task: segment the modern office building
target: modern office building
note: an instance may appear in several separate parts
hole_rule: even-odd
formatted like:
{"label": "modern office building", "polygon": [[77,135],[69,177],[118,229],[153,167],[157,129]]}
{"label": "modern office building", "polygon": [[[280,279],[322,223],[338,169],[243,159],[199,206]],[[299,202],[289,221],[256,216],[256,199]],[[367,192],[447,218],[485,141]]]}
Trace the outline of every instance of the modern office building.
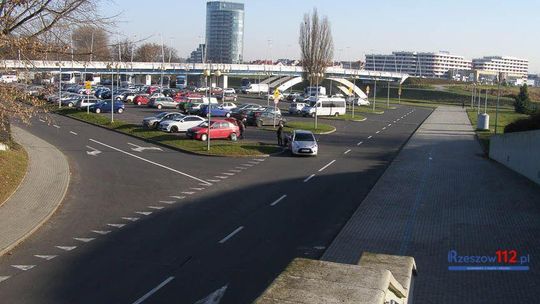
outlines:
{"label": "modern office building", "polygon": [[449,71],[454,70],[467,70],[472,68],[472,61],[466,60],[463,56],[453,55],[446,52],[410,52],[398,51],[391,54],[370,54],[366,55],[365,69],[367,70],[406,73],[414,77],[440,78],[447,77]]}
{"label": "modern office building", "polygon": [[511,77],[520,77],[526,79],[528,74],[528,60],[513,57],[495,56],[489,56],[481,58],[472,59],[473,69],[477,71],[482,74],[487,73],[491,73],[496,74],[503,73]]}
{"label": "modern office building", "polygon": [[206,61],[214,63],[241,63],[243,59],[244,25],[244,3],[237,3],[221,1],[209,1],[207,4],[206,27],[206,44],[207,48]]}
{"label": "modern office building", "polygon": [[203,63],[205,58],[206,47],[205,44],[199,44],[198,48],[195,50],[191,52],[190,56],[187,61],[189,63]]}

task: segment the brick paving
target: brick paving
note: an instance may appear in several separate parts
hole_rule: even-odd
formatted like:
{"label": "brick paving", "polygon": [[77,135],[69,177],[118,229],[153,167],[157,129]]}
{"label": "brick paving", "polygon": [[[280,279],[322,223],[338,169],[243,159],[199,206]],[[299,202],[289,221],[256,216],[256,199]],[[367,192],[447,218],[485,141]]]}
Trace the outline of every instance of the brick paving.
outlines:
{"label": "brick paving", "polygon": [[[493,161],[484,158],[465,111],[458,107],[441,106],[427,119],[392,163],[321,258],[328,261],[355,264],[364,251],[413,256],[416,260],[419,274],[415,283],[414,296],[415,303],[500,303],[535,302],[538,298],[537,292],[540,281],[536,259],[540,258],[540,187],[514,172]],[[531,269],[525,272],[517,271],[469,271],[457,272],[449,271],[448,252],[455,249],[460,255],[485,255],[494,256],[498,249],[516,249],[519,255],[528,253],[531,258]]]}
{"label": "brick paving", "polygon": [[0,207],[0,256],[7,252],[27,237],[49,219],[61,203],[68,187],[70,178],[68,162],[64,155],[52,145],[21,129],[13,126],[12,131],[15,141],[22,145],[28,153],[29,161],[27,172],[21,184],[14,194]]}

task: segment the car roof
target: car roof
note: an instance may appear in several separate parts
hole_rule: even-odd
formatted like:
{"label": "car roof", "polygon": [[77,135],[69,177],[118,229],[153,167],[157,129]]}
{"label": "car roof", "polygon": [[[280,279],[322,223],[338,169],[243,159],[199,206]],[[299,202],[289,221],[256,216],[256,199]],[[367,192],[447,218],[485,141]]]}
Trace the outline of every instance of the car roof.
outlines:
{"label": "car roof", "polygon": [[309,134],[313,135],[313,132],[306,130],[294,130],[294,133],[297,134]]}

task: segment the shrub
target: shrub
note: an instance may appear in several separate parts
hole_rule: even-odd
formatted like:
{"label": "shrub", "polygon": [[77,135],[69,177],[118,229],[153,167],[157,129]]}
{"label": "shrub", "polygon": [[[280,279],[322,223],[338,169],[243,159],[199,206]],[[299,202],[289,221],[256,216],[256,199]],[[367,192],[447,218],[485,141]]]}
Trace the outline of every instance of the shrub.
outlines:
{"label": "shrub", "polygon": [[539,130],[540,128],[540,113],[536,113],[530,117],[517,120],[507,125],[504,130],[505,133],[519,132],[533,130]]}

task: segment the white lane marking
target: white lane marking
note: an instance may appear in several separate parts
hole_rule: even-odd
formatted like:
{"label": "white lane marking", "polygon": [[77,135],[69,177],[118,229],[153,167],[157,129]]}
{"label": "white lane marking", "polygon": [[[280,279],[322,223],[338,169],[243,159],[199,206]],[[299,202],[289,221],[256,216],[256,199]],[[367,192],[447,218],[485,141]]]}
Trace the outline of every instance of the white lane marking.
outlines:
{"label": "white lane marking", "polygon": [[255,161],[250,161],[247,163],[255,165],[259,164],[259,162]]}
{"label": "white lane marking", "polygon": [[228,240],[243,229],[244,229],[244,226],[240,226],[231,233],[221,240],[218,242],[221,244],[225,243]]}
{"label": "white lane marking", "polygon": [[343,153],[346,154],[347,154],[351,152],[351,149],[348,149],[348,150]]}
{"label": "white lane marking", "polygon": [[235,169],[245,170],[248,168],[237,166],[239,167],[235,167]]}
{"label": "white lane marking", "polygon": [[196,302],[195,304],[219,304],[228,287],[228,284],[213,292],[204,298]]}
{"label": "white lane marking", "polygon": [[240,170],[233,169],[229,170],[230,172],[239,173],[242,171]]}
{"label": "white lane marking", "polygon": [[363,144],[363,141],[361,141],[357,143],[357,146],[359,146]]}
{"label": "white lane marking", "polygon": [[177,170],[158,163],[149,160],[133,154],[122,150],[111,146],[100,142],[93,139],[88,139],[91,141],[109,148],[122,153],[133,157],[146,162],[165,169],[182,175],[206,184],[210,184],[209,183],[203,180],[185,173]]}
{"label": "white lane marking", "polygon": [[176,203],[176,201],[158,201],[163,204],[171,205]]}
{"label": "white lane marking", "polygon": [[56,255],[34,255],[35,257],[46,260],[51,260],[55,258],[56,257],[58,256]]}
{"label": "white lane marking", "polygon": [[169,196],[172,198],[181,199],[185,199],[185,196]]}
{"label": "white lane marking", "polygon": [[370,139],[374,136],[370,136],[366,139]]}
{"label": "white lane marking", "polygon": [[227,176],[215,176],[217,178],[222,179],[226,179],[229,177]]}
{"label": "white lane marking", "polygon": [[242,164],[242,166],[253,167],[253,164],[248,164],[250,163],[246,164]]}
{"label": "white lane marking", "polygon": [[80,241],[86,243],[90,242],[96,239],[94,238],[72,238],[75,240]]}
{"label": "white lane marking", "polygon": [[129,143],[127,144],[135,147],[137,148],[131,148],[131,150],[138,152],[142,152],[146,150],[151,150],[164,151],[161,148],[157,147],[144,147],[131,143]]}
{"label": "white lane marking", "polygon": [[192,195],[196,192],[191,192],[187,191],[186,192],[182,192],[180,193],[188,195]]}
{"label": "white lane marking", "polygon": [[139,218],[135,217],[122,217],[122,219],[132,222],[135,222],[139,220]]}
{"label": "white lane marking", "polygon": [[236,174],[234,173],[225,172],[223,173],[222,174],[230,176],[234,176]]}
{"label": "white lane marking", "polygon": [[323,246],[314,246],[313,248],[317,250],[323,250],[327,247]]}
{"label": "white lane marking", "polygon": [[379,134],[380,132],[381,131],[376,131],[376,134]]}
{"label": "white lane marking", "polygon": [[275,201],[270,204],[270,206],[274,206],[278,204],[281,201],[287,197],[287,195],[283,195]]}
{"label": "white lane marking", "polygon": [[20,270],[25,271],[29,270],[35,267],[37,265],[11,265],[11,266]]}
{"label": "white lane marking", "polygon": [[400,121],[400,119],[395,120],[398,121]]}
{"label": "white lane marking", "polygon": [[61,127],[55,124],[53,126],[58,129],[61,128]]}
{"label": "white lane marking", "polygon": [[147,216],[151,215],[153,212],[145,212],[137,211],[134,213],[142,215]]}
{"label": "white lane marking", "polygon": [[386,130],[386,127],[383,127],[382,130]]}
{"label": "white lane marking", "polygon": [[71,251],[77,248],[77,246],[55,246],[56,248],[66,251]]}
{"label": "white lane marking", "polygon": [[314,176],[315,178],[315,174],[313,174],[311,175],[305,179],[304,180],[303,182],[305,183],[312,179]]}
{"label": "white lane marking", "polygon": [[323,171],[330,166],[335,162],[336,162],[336,160],[332,160],[332,161],[318,170],[318,172],[322,172]]}
{"label": "white lane marking", "polygon": [[68,133],[75,135],[79,135],[75,132],[71,131]]}
{"label": "white lane marking", "polygon": [[386,125],[389,127],[393,125],[391,124]]}
{"label": "white lane marking", "polygon": [[138,304],[142,303],[156,292],[167,284],[175,278],[172,276],[171,276],[154,288],[147,293],[132,304]]}
{"label": "white lane marking", "polygon": [[220,182],[220,180],[216,180],[210,179],[207,181],[214,183]]}
{"label": "white lane marking", "polygon": [[199,191],[204,190],[204,188],[191,188],[191,190]]}
{"label": "white lane marking", "polygon": [[198,184],[201,186],[205,187],[209,187],[213,185],[214,184]]}
{"label": "white lane marking", "polygon": [[156,206],[148,206],[148,208],[156,210],[160,210],[164,209],[164,207]]}
{"label": "white lane marking", "polygon": [[92,150],[93,151],[86,151],[87,155],[96,156],[101,153],[102,153],[102,152],[90,146],[85,146],[88,148]]}
{"label": "white lane marking", "polygon": [[0,276],[0,283],[10,278],[10,276]]}
{"label": "white lane marking", "polygon": [[106,235],[110,233],[111,231],[94,230],[93,230],[91,230],[92,232],[102,235]]}
{"label": "white lane marking", "polygon": [[45,123],[46,121],[42,119],[39,119],[40,122]]}
{"label": "white lane marking", "polygon": [[266,160],[267,159],[252,159],[255,161],[262,162]]}
{"label": "white lane marking", "polygon": [[125,226],[125,224],[106,224],[109,226],[117,228],[121,228]]}

